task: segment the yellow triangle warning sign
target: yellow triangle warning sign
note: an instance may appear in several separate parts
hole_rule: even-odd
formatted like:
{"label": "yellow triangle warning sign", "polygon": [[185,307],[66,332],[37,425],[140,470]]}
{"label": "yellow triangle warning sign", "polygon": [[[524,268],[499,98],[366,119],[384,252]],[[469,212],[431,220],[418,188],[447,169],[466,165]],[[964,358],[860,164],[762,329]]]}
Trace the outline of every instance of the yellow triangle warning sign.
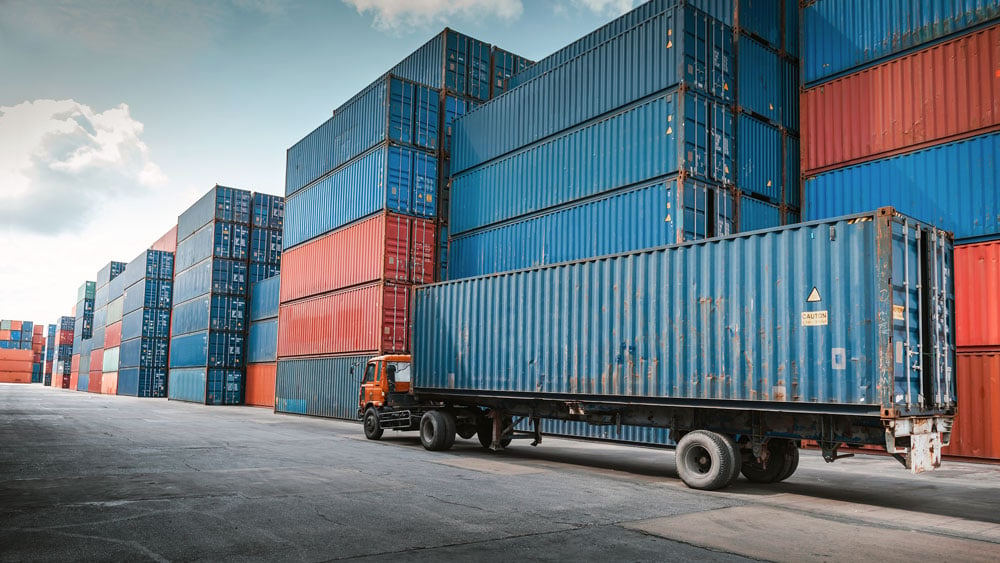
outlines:
{"label": "yellow triangle warning sign", "polygon": [[817,302],[821,301],[821,297],[816,287],[814,286],[809,294],[807,298],[807,302]]}

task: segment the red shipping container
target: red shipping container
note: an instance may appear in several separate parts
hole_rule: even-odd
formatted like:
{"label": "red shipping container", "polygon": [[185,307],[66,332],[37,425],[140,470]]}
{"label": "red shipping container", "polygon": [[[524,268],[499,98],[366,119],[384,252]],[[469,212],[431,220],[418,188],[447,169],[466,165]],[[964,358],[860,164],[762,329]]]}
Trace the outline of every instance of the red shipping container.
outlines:
{"label": "red shipping container", "polygon": [[33,326],[33,336],[37,337],[39,336],[43,336],[43,326],[39,324],[37,324]]}
{"label": "red shipping container", "polygon": [[981,133],[990,128],[1000,126],[1000,24],[907,55],[804,91],[801,96],[802,169],[808,176],[833,168],[861,162]]}
{"label": "red shipping container", "polygon": [[12,320],[10,330],[13,331],[18,331],[22,330],[22,321],[18,320]]}
{"label": "red shipping container", "polygon": [[956,344],[959,348],[976,346],[985,347],[1000,347],[1000,241],[956,246],[954,255],[955,295],[955,318]]}
{"label": "red shipping container", "polygon": [[957,356],[956,375],[956,384],[958,399],[958,409],[952,433],[951,444],[942,450],[943,455],[957,456],[990,460],[1000,460],[1000,348],[991,351],[979,352],[959,352]]}
{"label": "red shipping container", "polygon": [[248,364],[246,369],[245,402],[249,406],[274,407],[275,394],[276,366],[275,362]]}
{"label": "red shipping container", "polygon": [[374,284],[344,290],[279,306],[277,354],[279,358],[350,353],[377,353],[404,352],[408,350],[408,323],[409,287],[379,282]]}
{"label": "red shipping container", "polygon": [[31,383],[32,371],[32,359],[33,353],[29,350],[20,350],[0,349],[0,383]]}
{"label": "red shipping container", "polygon": [[434,281],[435,269],[434,255],[437,237],[433,222],[427,220],[388,213],[382,213],[285,251],[282,255],[280,298],[282,303],[376,281],[403,283],[429,283]]}
{"label": "red shipping container", "polygon": [[10,335],[10,331],[8,330],[0,330],[0,341],[9,341],[11,340]]}
{"label": "red shipping container", "polygon": [[104,349],[118,347],[121,342],[121,337],[122,325],[121,320],[106,327],[105,332]]}
{"label": "red shipping container", "polygon": [[73,345],[73,331],[58,331],[58,345]]}
{"label": "red shipping container", "polygon": [[151,245],[150,249],[169,252],[176,252],[177,240],[177,227],[175,224],[171,229]]}
{"label": "red shipping container", "polygon": [[87,391],[93,393],[101,393],[102,381],[103,362],[104,348],[91,351],[91,360],[88,385]]}
{"label": "red shipping container", "polygon": [[71,372],[69,385],[68,389],[77,390],[78,384],[78,372],[75,370]]}
{"label": "red shipping container", "polygon": [[80,354],[73,354],[71,357],[71,373],[78,373],[80,365]]}
{"label": "red shipping container", "polygon": [[118,372],[110,372],[108,373],[103,373],[101,381],[101,394],[117,395]]}
{"label": "red shipping container", "polygon": [[50,374],[52,373],[53,365],[53,361],[45,361],[44,373]]}
{"label": "red shipping container", "polygon": [[64,389],[68,389],[70,388],[71,380],[71,376],[69,375],[62,375],[62,383],[61,388]]}

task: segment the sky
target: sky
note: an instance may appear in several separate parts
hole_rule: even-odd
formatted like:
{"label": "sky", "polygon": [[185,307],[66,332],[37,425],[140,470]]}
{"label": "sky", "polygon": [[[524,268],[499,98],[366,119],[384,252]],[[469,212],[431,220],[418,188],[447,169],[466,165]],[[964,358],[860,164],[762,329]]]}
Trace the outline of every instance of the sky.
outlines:
{"label": "sky", "polygon": [[111,260],[129,262],[176,224],[177,216],[216,184],[275,194],[283,193],[286,149],[327,119],[334,109],[447,26],[536,61],[634,6],[635,0],[92,0],[0,0],[0,318],[50,323],[72,311],[78,287]]}

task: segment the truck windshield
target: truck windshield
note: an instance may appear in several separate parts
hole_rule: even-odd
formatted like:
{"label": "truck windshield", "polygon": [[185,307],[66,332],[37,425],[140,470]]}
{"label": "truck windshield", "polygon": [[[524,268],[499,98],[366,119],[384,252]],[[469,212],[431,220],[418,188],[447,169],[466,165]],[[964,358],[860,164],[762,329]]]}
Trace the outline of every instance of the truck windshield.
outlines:
{"label": "truck windshield", "polygon": [[405,362],[390,362],[389,366],[395,367],[395,380],[397,383],[402,382],[410,382],[410,364]]}

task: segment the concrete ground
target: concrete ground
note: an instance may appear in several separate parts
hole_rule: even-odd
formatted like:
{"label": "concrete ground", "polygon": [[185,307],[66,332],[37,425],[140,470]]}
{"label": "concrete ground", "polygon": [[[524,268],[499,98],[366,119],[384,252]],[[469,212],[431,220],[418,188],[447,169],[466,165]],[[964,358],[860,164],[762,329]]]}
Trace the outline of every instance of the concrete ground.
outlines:
{"label": "concrete ground", "polygon": [[567,560],[688,561],[991,560],[1000,560],[1000,466],[948,463],[939,472],[911,476],[897,462],[884,457],[862,456],[828,465],[814,452],[804,452],[799,471],[785,483],[761,487],[743,480],[723,491],[709,493],[689,490],[678,480],[671,451],[551,439],[534,449],[522,440],[503,453],[486,452],[474,441],[459,440],[451,452],[425,452],[414,434],[389,434],[380,442],[365,441],[359,424],[276,414],[246,407],[208,407],[158,400],[100,396],[27,385],[0,384],[0,561],[208,561],[455,560],[470,561]]}

